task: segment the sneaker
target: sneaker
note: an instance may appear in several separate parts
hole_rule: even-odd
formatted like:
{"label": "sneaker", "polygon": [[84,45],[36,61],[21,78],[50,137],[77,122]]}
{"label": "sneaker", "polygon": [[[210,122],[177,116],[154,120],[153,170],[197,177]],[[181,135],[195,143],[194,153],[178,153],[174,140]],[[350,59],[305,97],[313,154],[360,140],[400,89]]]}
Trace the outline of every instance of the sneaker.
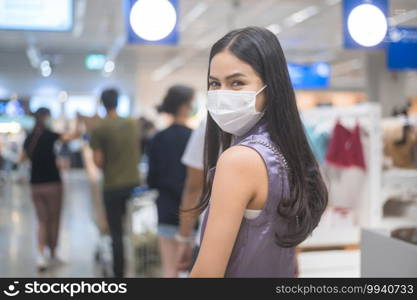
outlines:
{"label": "sneaker", "polygon": [[45,255],[39,255],[37,259],[37,267],[39,272],[45,272],[48,267],[48,261]]}
{"label": "sneaker", "polygon": [[65,263],[64,261],[57,257],[53,257],[49,259],[49,263],[51,267],[58,267],[64,265]]}

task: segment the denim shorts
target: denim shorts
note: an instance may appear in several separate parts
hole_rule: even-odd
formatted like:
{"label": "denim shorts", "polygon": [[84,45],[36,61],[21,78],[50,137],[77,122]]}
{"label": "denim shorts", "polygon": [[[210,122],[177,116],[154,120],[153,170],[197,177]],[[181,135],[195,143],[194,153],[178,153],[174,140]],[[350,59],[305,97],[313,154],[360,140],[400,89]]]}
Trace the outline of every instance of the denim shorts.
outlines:
{"label": "denim shorts", "polygon": [[179,229],[179,226],[175,225],[167,224],[158,224],[158,229],[157,227],[158,235],[169,239],[175,239],[175,235],[176,235]]}

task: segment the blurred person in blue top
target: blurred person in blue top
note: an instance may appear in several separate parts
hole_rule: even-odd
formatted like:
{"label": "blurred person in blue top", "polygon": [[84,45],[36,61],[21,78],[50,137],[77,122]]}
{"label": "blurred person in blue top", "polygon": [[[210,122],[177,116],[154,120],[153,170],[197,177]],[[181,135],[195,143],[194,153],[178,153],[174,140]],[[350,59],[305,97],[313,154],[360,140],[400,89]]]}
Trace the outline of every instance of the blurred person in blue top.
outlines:
{"label": "blurred person in blue top", "polygon": [[194,90],[188,86],[178,85],[170,87],[163,101],[163,102],[158,108],[158,112],[163,112],[172,116],[172,122],[168,128],[157,133],[150,142],[148,150],[149,164],[149,168],[147,180],[149,187],[158,190],[159,195],[156,201],[158,216],[158,237],[161,256],[163,277],[177,277],[177,267],[176,262],[178,245],[175,236],[178,230],[179,220],[179,209],[186,176],[186,167],[182,164],[181,159],[192,131],[186,124],[187,121],[192,111],[192,103],[194,96]]}

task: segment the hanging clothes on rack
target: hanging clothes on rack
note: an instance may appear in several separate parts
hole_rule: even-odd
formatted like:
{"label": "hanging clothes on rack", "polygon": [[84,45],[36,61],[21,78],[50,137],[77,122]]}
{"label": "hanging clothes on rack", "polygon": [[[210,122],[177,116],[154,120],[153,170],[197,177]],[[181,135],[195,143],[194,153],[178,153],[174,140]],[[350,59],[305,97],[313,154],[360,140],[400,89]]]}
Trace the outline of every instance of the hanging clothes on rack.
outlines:
{"label": "hanging clothes on rack", "polygon": [[354,166],[358,167],[366,171],[366,166],[364,158],[363,149],[361,139],[361,129],[358,122],[353,131],[346,128],[340,123],[340,120],[338,120],[333,131],[329,144],[325,159],[328,164],[333,165],[337,167],[344,168],[348,168]]}
{"label": "hanging clothes on rack", "polygon": [[[321,221],[321,226],[326,225],[332,228],[342,227],[347,228],[355,228],[372,224],[380,217],[375,208],[380,201],[379,192],[379,179],[382,153],[378,152],[382,148],[379,125],[381,108],[379,104],[365,103],[351,107],[320,108],[304,111],[302,117],[312,150],[320,163],[320,148],[313,146],[314,136],[323,131],[327,132],[328,138],[324,158],[320,168],[329,192],[329,206]],[[345,131],[346,136],[341,139],[339,133]],[[316,146],[321,144],[316,143],[320,139],[316,139],[314,143]],[[345,141],[343,143],[337,142],[341,140]],[[325,159],[328,155],[329,161]]]}
{"label": "hanging clothes on rack", "polygon": [[366,186],[367,178],[366,167],[366,163],[368,156],[365,152],[364,146],[369,144],[367,131],[362,128],[357,120],[352,130],[341,124],[341,119],[337,119],[329,143],[325,159],[326,163],[324,170],[329,193],[329,202],[332,207],[332,213],[335,224],[351,222],[353,224],[357,223],[358,214],[352,215],[353,211],[357,210],[363,204],[361,200],[367,191]]}
{"label": "hanging clothes on rack", "polygon": [[384,127],[384,155],[390,158],[394,167],[408,169],[417,169],[417,161],[416,157],[417,147],[417,130],[412,126],[408,122],[399,120],[398,122],[387,122]]}
{"label": "hanging clothes on rack", "polygon": [[327,150],[330,138],[330,133],[317,124],[313,125],[308,125],[304,124],[305,129],[308,141],[311,148],[316,158],[317,162],[321,165],[324,163]]}

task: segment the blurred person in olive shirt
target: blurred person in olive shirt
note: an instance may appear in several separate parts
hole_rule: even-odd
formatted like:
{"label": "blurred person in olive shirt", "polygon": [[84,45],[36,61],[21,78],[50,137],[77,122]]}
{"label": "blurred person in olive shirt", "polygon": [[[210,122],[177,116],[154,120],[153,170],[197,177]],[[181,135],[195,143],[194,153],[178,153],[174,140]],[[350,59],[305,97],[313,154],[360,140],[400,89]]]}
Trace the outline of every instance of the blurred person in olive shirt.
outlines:
{"label": "blurred person in olive shirt", "polygon": [[117,90],[113,89],[107,89],[102,92],[101,99],[107,113],[106,117],[100,123],[92,132],[90,142],[93,153],[94,163],[103,170],[104,182],[103,198],[106,211],[106,215],[112,241],[113,259],[113,269],[115,277],[124,277],[124,256],[123,233],[123,220],[125,213],[127,200],[130,199],[133,188],[139,184],[139,180],[138,165],[139,161],[138,128],[137,121],[131,119],[119,117],[116,112],[119,94]]}

